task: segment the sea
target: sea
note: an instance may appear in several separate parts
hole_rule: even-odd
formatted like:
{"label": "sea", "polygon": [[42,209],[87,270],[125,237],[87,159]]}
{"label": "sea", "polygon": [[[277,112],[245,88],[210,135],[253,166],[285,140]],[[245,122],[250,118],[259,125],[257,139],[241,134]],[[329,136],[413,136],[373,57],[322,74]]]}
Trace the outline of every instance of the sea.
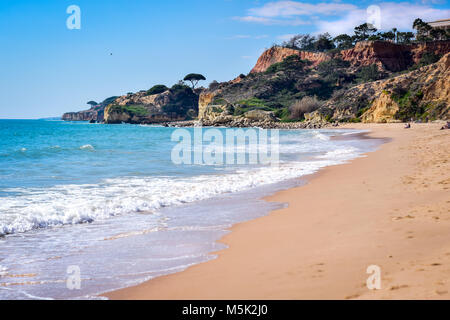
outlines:
{"label": "sea", "polygon": [[[250,129],[267,136],[267,140],[258,140],[258,144],[277,145],[278,160],[276,164],[250,161],[250,139],[236,140],[232,147],[220,139],[209,139],[201,148],[214,148],[224,154],[247,155],[245,163],[220,162],[174,161],[174,152],[181,142],[173,137],[195,135],[195,128],[176,128],[130,124],[111,125],[49,120],[0,120],[0,299],[103,299],[102,293],[138,284],[156,277],[182,271],[191,266],[216,258],[215,252],[227,248],[219,241],[234,224],[261,217],[288,204],[266,202],[262,198],[278,191],[307,183],[308,177],[322,168],[347,162],[376,150],[382,142],[376,139],[361,139],[362,131],[329,129],[317,130],[270,130]],[[225,137],[232,128],[203,128],[203,132],[214,129],[214,135],[221,134]],[[191,152],[202,152],[193,140]]]}

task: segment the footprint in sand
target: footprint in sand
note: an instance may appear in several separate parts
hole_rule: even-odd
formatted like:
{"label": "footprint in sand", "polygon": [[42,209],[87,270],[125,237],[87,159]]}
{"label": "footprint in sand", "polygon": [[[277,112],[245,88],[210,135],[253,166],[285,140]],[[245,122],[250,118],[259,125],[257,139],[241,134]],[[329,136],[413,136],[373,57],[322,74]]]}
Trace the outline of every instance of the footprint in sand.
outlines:
{"label": "footprint in sand", "polygon": [[389,289],[392,291],[401,289],[410,287],[407,285],[395,285],[397,286],[393,286]]}
{"label": "footprint in sand", "polygon": [[444,295],[448,293],[448,291],[446,290],[436,290],[435,293],[439,295]]}

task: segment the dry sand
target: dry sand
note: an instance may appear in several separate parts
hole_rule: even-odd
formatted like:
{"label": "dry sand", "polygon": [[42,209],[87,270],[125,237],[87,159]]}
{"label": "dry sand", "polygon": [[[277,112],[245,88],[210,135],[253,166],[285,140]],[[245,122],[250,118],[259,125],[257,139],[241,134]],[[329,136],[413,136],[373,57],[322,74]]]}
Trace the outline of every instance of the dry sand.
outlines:
{"label": "dry sand", "polygon": [[[307,185],[277,193],[267,200],[290,203],[288,208],[275,211],[270,215],[234,226],[231,233],[221,240],[230,247],[218,253],[218,259],[194,266],[180,273],[158,278],[137,286],[105,294],[112,299],[450,299],[450,161],[450,130],[439,131],[439,124],[413,125],[413,129],[405,130],[402,124],[358,125],[348,127],[370,129],[370,137],[392,138],[377,151],[346,164],[327,168],[310,177]],[[381,267],[382,289],[371,291],[366,288],[367,268],[370,264]]]}

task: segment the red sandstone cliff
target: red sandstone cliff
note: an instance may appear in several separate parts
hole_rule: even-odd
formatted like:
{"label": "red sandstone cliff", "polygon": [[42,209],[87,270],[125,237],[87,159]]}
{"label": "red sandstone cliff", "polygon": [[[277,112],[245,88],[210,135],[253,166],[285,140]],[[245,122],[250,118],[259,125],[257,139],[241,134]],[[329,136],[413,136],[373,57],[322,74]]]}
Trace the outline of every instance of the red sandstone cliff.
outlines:
{"label": "red sandstone cliff", "polygon": [[330,56],[325,53],[320,53],[301,51],[287,48],[279,47],[272,47],[264,52],[260,57],[257,62],[255,66],[251,71],[251,73],[255,73],[262,72],[266,71],[271,65],[282,61],[289,56],[293,55],[297,55],[303,60],[308,60],[312,62],[314,67],[315,66],[322,62],[330,59]]}
{"label": "red sandstone cliff", "polygon": [[348,61],[354,66],[366,66],[374,64],[378,66],[382,70],[394,71],[399,71],[407,69],[410,66],[420,61],[421,58],[424,53],[433,53],[440,56],[444,55],[450,51],[450,41],[440,41],[406,45],[402,45],[388,42],[374,41],[358,42],[354,48],[341,51],[340,56],[343,60]]}
{"label": "red sandstone cliff", "polygon": [[[381,70],[393,71],[394,72],[404,70],[410,66],[418,62],[424,53],[427,52],[442,56],[450,51],[450,41],[440,41],[424,43],[405,45],[382,41],[366,41],[357,43],[354,48],[341,51],[337,56],[346,61],[349,61],[353,67],[368,66],[374,64],[378,66]],[[321,53],[301,51],[293,49],[278,47],[274,47],[267,50],[261,55],[251,73],[264,72],[271,65],[282,61],[287,57],[293,55],[297,55],[302,59],[312,61],[312,66],[316,66],[321,62],[329,60],[332,56],[326,53]]]}

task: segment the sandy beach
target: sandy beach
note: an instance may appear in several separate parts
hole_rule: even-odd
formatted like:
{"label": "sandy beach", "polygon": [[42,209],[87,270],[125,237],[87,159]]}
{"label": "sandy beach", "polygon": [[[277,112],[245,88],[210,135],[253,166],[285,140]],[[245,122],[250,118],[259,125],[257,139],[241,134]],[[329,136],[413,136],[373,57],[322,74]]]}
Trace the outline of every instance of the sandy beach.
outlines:
{"label": "sandy beach", "polygon": [[[350,124],[346,128],[370,130],[369,137],[386,138],[386,142],[377,151],[343,165],[328,167],[307,179],[306,185],[277,193],[266,200],[287,203],[287,208],[275,211],[267,216],[237,225],[221,240],[230,247],[218,253],[218,259],[194,266],[180,273],[158,278],[137,286],[105,294],[110,299],[362,299],[450,299],[450,162],[450,130],[440,131],[441,124],[413,124],[412,129],[404,130],[402,124]],[[381,290],[369,290],[366,285],[367,269],[371,264],[381,267]]]}

